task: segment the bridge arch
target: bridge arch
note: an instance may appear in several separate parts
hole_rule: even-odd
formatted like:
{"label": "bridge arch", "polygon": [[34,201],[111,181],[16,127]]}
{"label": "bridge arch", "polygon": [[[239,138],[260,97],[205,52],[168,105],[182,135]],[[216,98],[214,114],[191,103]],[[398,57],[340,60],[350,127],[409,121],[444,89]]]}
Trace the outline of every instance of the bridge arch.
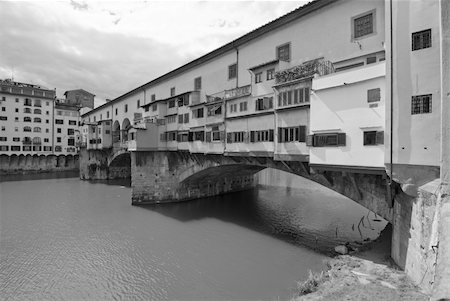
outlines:
{"label": "bridge arch", "polygon": [[120,149],[120,150],[112,154],[108,159],[108,179],[127,178],[131,178],[131,159],[130,152],[124,149]]}

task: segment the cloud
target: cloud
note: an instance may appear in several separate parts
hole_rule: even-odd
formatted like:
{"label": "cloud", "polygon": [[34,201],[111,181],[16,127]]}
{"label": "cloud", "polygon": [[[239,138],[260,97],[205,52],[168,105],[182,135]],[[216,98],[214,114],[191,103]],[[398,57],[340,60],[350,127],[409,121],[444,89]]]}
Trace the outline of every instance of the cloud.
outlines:
{"label": "cloud", "polygon": [[176,3],[172,2],[89,2],[89,6],[83,2],[71,0],[70,2],[0,2],[0,40],[8,43],[0,43],[0,78],[9,78],[14,68],[14,80],[56,88],[59,97],[67,90],[82,88],[96,95],[96,99],[113,99],[202,55],[250,31],[275,18],[274,9],[278,15],[288,11],[299,5],[288,2],[257,4],[253,2]]}
{"label": "cloud", "polygon": [[83,2],[83,3],[78,2],[73,0],[70,0],[70,5],[76,10],[88,10],[88,4]]}

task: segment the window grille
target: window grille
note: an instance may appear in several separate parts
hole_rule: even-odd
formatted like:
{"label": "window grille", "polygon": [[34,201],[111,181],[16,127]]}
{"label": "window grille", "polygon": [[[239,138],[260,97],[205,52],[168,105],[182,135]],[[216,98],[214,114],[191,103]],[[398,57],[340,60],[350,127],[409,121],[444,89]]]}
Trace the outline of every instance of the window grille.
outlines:
{"label": "window grille", "polygon": [[431,113],[432,111],[432,96],[433,95],[430,94],[426,95],[412,96],[412,102],[411,113],[412,115],[416,114]]}
{"label": "window grille", "polygon": [[355,38],[359,38],[373,33],[374,32],[373,13],[369,13],[360,17],[354,18],[353,21],[353,30],[354,28],[353,37]]}
{"label": "window grille", "polygon": [[412,34],[412,51],[428,48],[430,48],[432,45],[431,29],[430,29],[422,31],[413,33]]}
{"label": "window grille", "polygon": [[281,61],[290,61],[290,43],[286,43],[288,44],[281,45],[277,47],[277,58]]}

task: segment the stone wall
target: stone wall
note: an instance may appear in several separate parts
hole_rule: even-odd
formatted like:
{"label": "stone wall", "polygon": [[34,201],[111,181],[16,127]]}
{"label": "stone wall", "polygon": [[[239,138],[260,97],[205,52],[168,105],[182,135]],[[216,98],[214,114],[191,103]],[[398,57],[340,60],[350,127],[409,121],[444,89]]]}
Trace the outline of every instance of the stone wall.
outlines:
{"label": "stone wall", "polygon": [[91,180],[113,179],[122,178],[129,178],[131,170],[129,153],[123,153],[121,156],[115,157],[109,165],[109,161],[112,157],[112,151],[108,149],[104,150],[88,150],[83,147],[80,151],[80,179]]}
{"label": "stone wall", "polygon": [[33,173],[40,173],[60,171],[75,171],[79,169],[79,155],[22,155],[4,155],[0,155],[0,175]]}

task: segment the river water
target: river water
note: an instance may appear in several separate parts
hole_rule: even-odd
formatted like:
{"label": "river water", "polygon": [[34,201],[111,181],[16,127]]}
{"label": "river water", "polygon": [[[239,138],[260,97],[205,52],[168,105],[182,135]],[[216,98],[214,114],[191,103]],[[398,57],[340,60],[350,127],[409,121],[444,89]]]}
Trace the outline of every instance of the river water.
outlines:
{"label": "river water", "polygon": [[[324,268],[325,253],[337,244],[347,241],[359,241],[376,238],[386,223],[364,208],[337,194],[303,179],[278,173],[274,176],[270,171],[261,175],[261,183],[279,186],[262,186],[255,190],[182,203],[139,207],[131,206],[131,187],[124,182],[86,182],[76,178],[16,177],[0,183],[0,296],[5,300],[285,300],[291,297],[297,281],[307,279],[309,270],[318,271]],[[364,227],[359,222],[364,215]]]}

